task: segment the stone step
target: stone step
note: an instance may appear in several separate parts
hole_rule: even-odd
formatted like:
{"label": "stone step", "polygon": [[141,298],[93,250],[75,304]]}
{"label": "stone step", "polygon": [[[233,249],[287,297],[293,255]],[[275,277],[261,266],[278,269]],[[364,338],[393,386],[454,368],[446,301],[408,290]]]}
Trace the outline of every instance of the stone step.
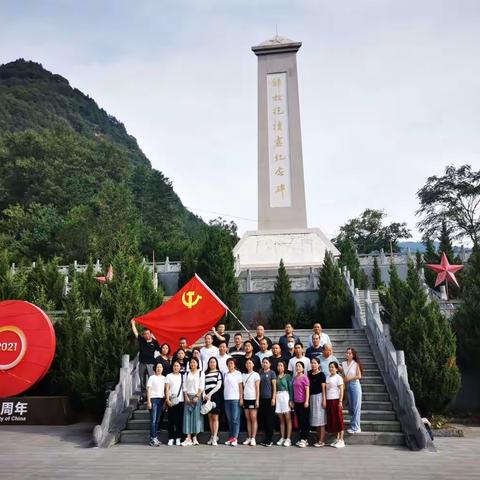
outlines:
{"label": "stone step", "polygon": [[[392,421],[396,420],[396,413],[392,410],[388,411],[388,410],[383,411],[375,410],[362,410],[361,415],[361,423],[363,424],[364,421]],[[350,418],[348,410],[343,410],[345,420],[349,420]]]}
{"label": "stone step", "polygon": [[389,396],[387,392],[379,393],[374,393],[362,391],[362,400],[367,401],[389,401]]}
{"label": "stone step", "polygon": [[387,392],[385,385],[385,384],[362,383],[362,392],[365,393],[380,393]]}
{"label": "stone step", "polygon": [[389,411],[393,410],[393,408],[392,404],[389,400],[387,401],[364,401],[362,398],[362,409],[366,410],[377,411]]}
{"label": "stone step", "polygon": [[[363,444],[378,445],[405,445],[405,439],[403,433],[397,432],[363,432],[353,435],[345,434],[345,441],[347,445]],[[148,431],[142,430],[125,430],[121,432],[120,443],[129,444],[147,444],[149,440],[149,436]],[[219,447],[212,447],[205,445],[211,434],[203,432],[198,435],[198,439],[201,445],[195,448],[202,448],[209,449],[213,448],[217,449],[228,448],[223,444],[227,439],[228,434],[225,432],[219,432]],[[163,444],[160,448],[170,448],[165,446],[168,439],[166,431],[160,431],[158,437]],[[312,432],[309,437],[309,443],[312,444],[316,441],[316,435]],[[259,432],[256,437],[258,445],[263,439],[263,433]],[[294,432],[292,436],[292,443],[296,442],[298,438],[298,433]],[[240,444],[247,436],[242,432],[239,437]],[[333,436],[327,436],[327,444],[333,440]],[[274,435],[274,442],[278,441],[278,435]],[[236,448],[253,448],[241,445]],[[273,448],[285,448],[276,446]]]}
{"label": "stone step", "polygon": [[[368,400],[362,400],[362,419],[364,415],[377,414],[384,414],[391,419],[392,419],[390,414],[393,413],[393,420],[395,415],[390,401]],[[127,428],[135,428],[131,426],[145,424],[145,428],[148,428],[149,411],[145,409],[134,410],[132,419],[128,422],[130,426]],[[348,410],[345,409],[345,415],[348,415]],[[164,419],[166,419],[168,414],[165,412]],[[378,418],[366,417],[367,418],[373,420]]]}

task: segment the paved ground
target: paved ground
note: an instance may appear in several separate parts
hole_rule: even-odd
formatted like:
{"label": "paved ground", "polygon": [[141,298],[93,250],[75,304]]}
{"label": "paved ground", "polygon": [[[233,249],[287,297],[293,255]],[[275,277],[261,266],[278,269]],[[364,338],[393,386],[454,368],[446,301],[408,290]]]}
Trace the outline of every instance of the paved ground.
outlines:
{"label": "paved ground", "polygon": [[140,445],[118,445],[110,449],[89,448],[91,424],[82,423],[71,426],[63,427],[0,426],[0,479],[75,478],[159,479],[170,478],[177,480],[190,479],[227,480],[242,479],[287,479],[291,480],[315,478],[331,479],[352,478],[356,480],[369,479],[476,479],[480,479],[480,428],[467,428],[465,438],[436,438],[437,453],[412,452],[404,448],[381,446],[358,445],[339,450],[331,448],[315,449],[248,447],[165,447],[154,448]]}

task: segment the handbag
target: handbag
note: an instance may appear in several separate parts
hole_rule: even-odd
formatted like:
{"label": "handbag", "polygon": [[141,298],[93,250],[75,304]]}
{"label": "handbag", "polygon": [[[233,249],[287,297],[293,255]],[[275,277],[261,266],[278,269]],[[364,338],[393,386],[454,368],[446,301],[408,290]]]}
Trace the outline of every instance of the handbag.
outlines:
{"label": "handbag", "polygon": [[205,415],[209,413],[212,409],[216,408],[216,403],[211,401],[212,400],[208,400],[202,404],[200,411],[202,415]]}
{"label": "handbag", "polygon": [[292,419],[292,428],[295,429],[299,429],[299,425],[298,418],[295,412],[293,411],[291,411]]}
{"label": "handbag", "polygon": [[183,384],[183,375],[181,375],[181,384],[180,386],[177,394],[171,394],[169,398],[171,404],[174,406],[178,405],[180,402],[180,395]]}

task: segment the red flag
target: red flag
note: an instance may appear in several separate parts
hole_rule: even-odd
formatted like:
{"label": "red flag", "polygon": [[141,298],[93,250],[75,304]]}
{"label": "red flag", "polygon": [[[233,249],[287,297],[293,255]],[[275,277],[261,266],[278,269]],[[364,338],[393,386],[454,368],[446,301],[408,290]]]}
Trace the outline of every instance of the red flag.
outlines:
{"label": "red flag", "polygon": [[193,344],[214,326],[219,319],[225,314],[228,308],[196,274],[188,283],[169,300],[154,310],[136,318],[135,321],[151,330],[159,343],[168,343],[173,350],[178,344],[180,337],[185,337],[189,346]]}

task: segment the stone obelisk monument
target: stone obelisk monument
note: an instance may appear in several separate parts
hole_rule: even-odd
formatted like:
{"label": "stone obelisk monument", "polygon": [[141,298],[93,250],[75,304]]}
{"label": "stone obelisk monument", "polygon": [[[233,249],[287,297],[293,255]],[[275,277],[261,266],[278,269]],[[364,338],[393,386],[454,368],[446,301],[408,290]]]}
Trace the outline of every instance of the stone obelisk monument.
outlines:
{"label": "stone obelisk monument", "polygon": [[337,250],[320,229],[308,229],[307,225],[301,133],[296,55],[302,44],[282,37],[276,37],[252,48],[258,59],[258,230],[246,232],[234,250],[237,261],[237,270],[278,267],[281,258],[287,267],[310,267],[322,264],[326,249],[337,255]]}
{"label": "stone obelisk monument", "polygon": [[252,48],[258,59],[258,230],[272,230],[298,228],[307,229],[300,120],[296,53],[301,46],[300,42],[283,43],[279,38],[277,43],[273,40]]}

